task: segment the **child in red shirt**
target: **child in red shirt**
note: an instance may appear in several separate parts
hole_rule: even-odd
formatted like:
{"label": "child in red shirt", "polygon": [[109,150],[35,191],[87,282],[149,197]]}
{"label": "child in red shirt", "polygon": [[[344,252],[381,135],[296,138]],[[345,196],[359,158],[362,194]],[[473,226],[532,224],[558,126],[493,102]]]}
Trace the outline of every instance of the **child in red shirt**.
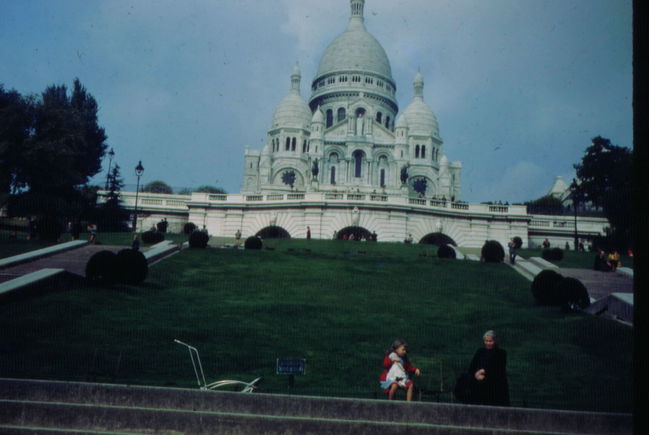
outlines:
{"label": "child in red shirt", "polygon": [[412,401],[414,384],[409,378],[408,374],[413,372],[415,376],[420,376],[420,370],[412,365],[407,356],[408,344],[402,340],[395,340],[390,349],[386,354],[383,361],[383,371],[380,376],[380,385],[388,395],[388,400],[395,400],[396,391],[401,388],[406,390],[406,401]]}

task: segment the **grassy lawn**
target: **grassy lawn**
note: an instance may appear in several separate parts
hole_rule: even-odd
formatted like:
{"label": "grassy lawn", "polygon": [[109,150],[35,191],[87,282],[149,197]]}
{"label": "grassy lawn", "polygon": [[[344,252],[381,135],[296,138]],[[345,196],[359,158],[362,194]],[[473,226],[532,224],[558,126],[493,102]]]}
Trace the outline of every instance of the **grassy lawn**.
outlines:
{"label": "grassy lawn", "polygon": [[[554,264],[560,267],[567,268],[579,268],[592,269],[596,252],[579,252],[572,250],[567,251],[563,250],[564,258],[559,261],[553,261]],[[537,257],[542,257],[542,249],[519,249],[518,254],[524,258]],[[633,268],[633,258],[626,255],[622,255],[621,260],[622,266],[626,267]]]}
{"label": "grassy lawn", "polygon": [[[383,397],[377,385],[383,353],[396,337],[409,341],[411,360],[424,374],[416,381],[430,389],[452,390],[457,376],[467,367],[487,328],[499,332],[501,346],[508,351],[508,369],[512,404],[516,406],[631,412],[632,399],[632,328],[604,319],[535,306],[527,281],[506,265],[434,258],[436,246],[307,240],[268,240],[260,252],[229,249],[186,250],[152,267],[143,286],[85,287],[50,293],[31,299],[0,301],[0,376],[11,377],[107,381],[132,384],[196,386],[187,350],[172,342],[175,337],[199,348],[208,382],[225,378],[248,380],[263,375],[263,392],[287,393],[287,377],[274,374],[276,358],[307,358],[307,375],[295,377],[294,394],[358,397]],[[450,393],[440,397],[442,401],[451,401]]]}
{"label": "grassy lawn", "polygon": [[35,240],[26,240],[26,233],[18,233],[16,238],[12,237],[10,232],[6,231],[0,231],[0,258],[3,258],[18,255],[30,251],[43,248],[54,244],[54,242]]}

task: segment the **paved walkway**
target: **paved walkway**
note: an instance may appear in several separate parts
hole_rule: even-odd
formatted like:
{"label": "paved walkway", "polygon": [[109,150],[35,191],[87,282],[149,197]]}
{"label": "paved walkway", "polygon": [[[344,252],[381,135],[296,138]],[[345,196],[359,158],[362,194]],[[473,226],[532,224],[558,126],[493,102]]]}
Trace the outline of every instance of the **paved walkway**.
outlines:
{"label": "paved walkway", "polygon": [[113,252],[117,252],[122,249],[127,248],[125,246],[97,245],[86,245],[79,248],[70,250],[10,267],[0,269],[0,283],[46,268],[60,268],[80,276],[85,277],[85,267],[88,260],[94,253],[104,250],[108,250]]}
{"label": "paved walkway", "polygon": [[587,289],[590,297],[596,300],[600,299],[614,293],[633,293],[633,279],[615,272],[604,272],[587,269],[561,268],[558,271],[562,276],[575,278],[582,282]]}

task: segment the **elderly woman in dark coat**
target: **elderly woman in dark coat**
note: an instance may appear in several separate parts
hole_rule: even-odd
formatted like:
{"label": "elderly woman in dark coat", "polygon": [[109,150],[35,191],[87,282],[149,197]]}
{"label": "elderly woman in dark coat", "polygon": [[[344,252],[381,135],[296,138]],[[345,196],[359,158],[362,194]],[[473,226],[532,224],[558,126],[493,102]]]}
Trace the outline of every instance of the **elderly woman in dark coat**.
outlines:
{"label": "elderly woman in dark coat", "polygon": [[496,343],[496,336],[495,332],[490,330],[483,335],[484,347],[477,350],[469,366],[469,373],[471,377],[471,387],[470,402],[474,404],[502,406],[510,406],[508,384],[506,371],[507,355],[506,351],[498,347]]}

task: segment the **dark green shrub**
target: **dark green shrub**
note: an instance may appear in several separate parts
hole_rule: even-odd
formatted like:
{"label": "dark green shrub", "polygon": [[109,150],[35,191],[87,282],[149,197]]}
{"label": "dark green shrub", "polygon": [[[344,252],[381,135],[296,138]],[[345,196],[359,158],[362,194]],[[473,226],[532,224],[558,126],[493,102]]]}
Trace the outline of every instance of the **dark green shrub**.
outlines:
{"label": "dark green shrub", "polygon": [[437,256],[440,258],[444,258],[455,259],[456,257],[456,253],[454,249],[448,245],[440,245],[437,251]]}
{"label": "dark green shrub", "polygon": [[585,286],[577,278],[567,277],[560,282],[561,293],[563,298],[562,308],[566,311],[580,311],[590,305],[590,300],[588,292]]}
{"label": "dark green shrub", "polygon": [[187,235],[191,235],[197,228],[197,226],[192,222],[188,222],[184,224],[183,229],[183,233]]}
{"label": "dark green shrub", "polygon": [[259,237],[253,236],[246,238],[244,245],[244,249],[262,249],[262,241]]}
{"label": "dark green shrub", "polygon": [[158,243],[164,241],[164,234],[156,231],[152,231],[150,230],[143,232],[141,238],[143,243],[152,244]]}
{"label": "dark green shrub", "polygon": [[62,232],[62,226],[56,218],[51,216],[45,216],[38,219],[36,225],[36,232],[38,236],[41,240],[54,241],[58,240]]}
{"label": "dark green shrub", "polygon": [[548,261],[561,261],[563,258],[564,254],[562,249],[558,248],[554,247],[556,248],[545,249],[542,253],[542,258]]}
{"label": "dark green shrub", "polygon": [[128,284],[138,284],[144,281],[148,273],[148,263],[144,255],[140,251],[136,251],[132,249],[122,249],[116,256],[116,264],[117,276],[119,281]]}
{"label": "dark green shrub", "polygon": [[109,250],[104,250],[99,252],[98,252],[91,256],[86,265],[85,272],[86,279],[97,282],[111,283],[117,281],[117,255]]}
{"label": "dark green shrub", "polygon": [[505,254],[504,249],[498,241],[493,240],[486,241],[481,250],[481,256],[484,262],[489,262],[498,263],[503,262]]}
{"label": "dark green shrub", "polygon": [[189,246],[192,248],[206,248],[209,240],[209,236],[207,232],[203,231],[195,231],[190,234],[189,240]]}
{"label": "dark green shrub", "polygon": [[544,270],[535,276],[535,277],[531,285],[531,290],[534,297],[538,304],[543,305],[558,306],[562,304],[564,300],[562,290],[562,285],[563,277],[558,273],[552,270]]}
{"label": "dark green shrub", "polygon": [[516,236],[512,238],[516,249],[521,249],[523,244],[521,237]]}

